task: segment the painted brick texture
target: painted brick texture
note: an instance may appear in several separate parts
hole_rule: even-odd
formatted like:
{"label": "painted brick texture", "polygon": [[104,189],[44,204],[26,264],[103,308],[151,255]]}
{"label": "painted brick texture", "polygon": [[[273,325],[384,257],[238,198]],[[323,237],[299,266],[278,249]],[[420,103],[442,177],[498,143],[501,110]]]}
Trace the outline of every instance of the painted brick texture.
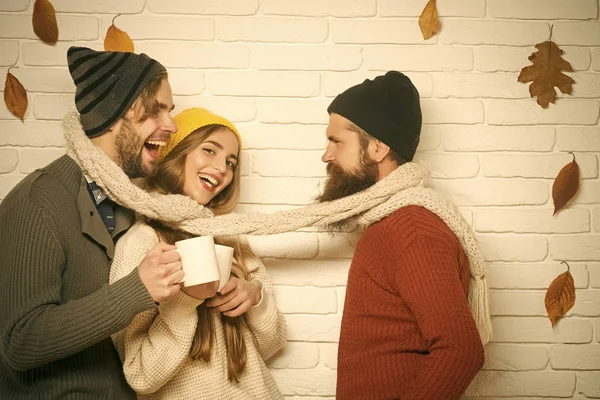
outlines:
{"label": "painted brick texture", "polygon": [[[600,182],[598,162],[600,150],[600,28],[598,0],[458,0],[437,2],[442,25],[439,35],[423,41],[417,22],[426,0],[233,0],[211,1],[177,0],[54,0],[61,40],[53,47],[38,41],[30,25],[34,0],[0,1],[0,77],[4,79],[8,66],[28,90],[29,108],[23,124],[0,103],[0,201],[24,176],[65,153],[60,119],[74,108],[74,85],[66,67],[66,49],[75,44],[102,50],[106,30],[117,13],[116,25],[130,34],[138,51],[159,59],[168,69],[176,105],[175,113],[187,107],[204,106],[235,121],[244,139],[243,174],[240,212],[270,212],[313,203],[326,175],[320,158],[326,143],[327,107],[337,94],[349,87],[393,68],[405,72],[413,80],[422,98],[424,125],[416,159],[432,167],[432,186],[451,198],[474,228],[487,265],[494,333],[486,352],[486,362],[463,400],[600,399]],[[332,235],[308,229],[301,232],[250,238],[250,242],[265,263],[275,285],[275,297],[288,322],[289,346],[267,362],[284,397],[291,400],[334,399],[337,349],[348,269],[359,234],[348,233]],[[552,26],[552,36],[573,68],[573,96],[559,94],[558,102],[543,111],[529,95],[528,86],[516,80],[537,43],[547,40]],[[568,261],[577,291],[576,304],[553,330],[544,309],[545,288],[566,268],[560,261]],[[581,190],[569,207],[553,217],[552,183],[559,170],[572,159],[573,152],[581,168]]]}

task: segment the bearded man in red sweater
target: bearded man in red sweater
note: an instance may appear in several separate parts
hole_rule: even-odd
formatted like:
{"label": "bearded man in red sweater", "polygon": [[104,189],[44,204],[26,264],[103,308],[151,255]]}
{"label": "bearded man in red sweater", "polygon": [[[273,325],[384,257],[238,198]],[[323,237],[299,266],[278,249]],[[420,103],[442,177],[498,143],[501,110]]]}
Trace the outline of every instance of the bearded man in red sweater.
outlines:
{"label": "bearded man in red sweater", "polygon": [[[337,399],[402,399],[459,399],[484,363],[482,337],[473,316],[468,299],[470,280],[469,257],[452,229],[435,213],[420,205],[407,205],[366,229],[356,247],[349,272],[338,353]],[[328,108],[330,118],[326,133],[328,144],[322,160],[327,163],[328,180],[319,201],[329,201],[364,190],[392,174],[409,180],[411,172],[410,166],[419,141],[422,118],[418,91],[407,76],[397,71],[390,72],[350,88],[336,97]],[[338,230],[346,228],[352,221],[343,221],[331,227]]]}

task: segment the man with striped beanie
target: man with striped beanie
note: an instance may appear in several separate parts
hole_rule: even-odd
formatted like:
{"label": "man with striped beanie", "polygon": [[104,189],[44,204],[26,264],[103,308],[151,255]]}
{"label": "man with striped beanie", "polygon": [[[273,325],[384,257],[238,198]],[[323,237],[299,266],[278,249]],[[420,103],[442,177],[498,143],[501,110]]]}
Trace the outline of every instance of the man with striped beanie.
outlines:
{"label": "man with striped beanie", "polygon": [[[155,307],[157,303],[175,294],[183,274],[179,256],[174,246],[160,245],[150,252],[132,273],[109,286],[109,265],[114,257],[115,241],[133,224],[133,212],[115,204],[98,185],[89,181],[74,160],[65,155],[27,177],[9,193],[0,205],[0,280],[5,284],[0,294],[0,399],[134,399],[135,395],[124,379],[121,364],[110,337],[127,326],[138,313]],[[96,51],[82,47],[71,47],[67,52],[68,66],[76,88],[75,103],[83,131],[99,148],[131,178],[149,176],[155,172],[159,149],[177,129],[169,114],[174,106],[165,68],[158,62],[144,54]]]}

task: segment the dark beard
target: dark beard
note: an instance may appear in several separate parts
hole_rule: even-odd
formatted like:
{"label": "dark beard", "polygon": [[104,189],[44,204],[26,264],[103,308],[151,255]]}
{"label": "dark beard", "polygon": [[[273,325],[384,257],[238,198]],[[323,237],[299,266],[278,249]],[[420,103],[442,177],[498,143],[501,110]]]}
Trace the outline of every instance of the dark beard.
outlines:
{"label": "dark beard", "polygon": [[119,132],[115,140],[115,145],[120,166],[127,176],[132,179],[137,178],[150,176],[154,174],[156,169],[156,165],[152,166],[151,170],[145,170],[143,164],[142,153],[144,146],[144,142],[142,138],[140,138],[132,124],[128,121],[124,120]]}
{"label": "dark beard", "polygon": [[[357,171],[350,172],[346,171],[336,164],[330,163],[327,166],[327,172],[328,178],[323,189],[323,193],[315,199],[319,202],[325,202],[334,200],[351,195],[364,190],[370,187],[376,183],[378,178],[378,167],[376,162],[368,158],[366,152],[362,152],[360,162]],[[340,221],[332,223],[326,226],[327,229],[335,232],[346,231],[354,226],[354,221],[356,217],[351,217]]]}

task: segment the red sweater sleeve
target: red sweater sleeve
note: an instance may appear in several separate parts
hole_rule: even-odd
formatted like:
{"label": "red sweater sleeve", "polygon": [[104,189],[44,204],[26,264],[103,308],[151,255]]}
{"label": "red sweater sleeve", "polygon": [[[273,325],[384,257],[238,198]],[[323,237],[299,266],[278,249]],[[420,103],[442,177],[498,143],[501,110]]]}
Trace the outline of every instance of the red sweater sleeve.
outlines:
{"label": "red sweater sleeve", "polygon": [[464,288],[460,280],[456,252],[449,248],[445,242],[426,235],[416,234],[406,245],[397,260],[398,265],[394,270],[394,284],[399,294],[414,315],[421,333],[428,344],[429,351],[421,370],[414,383],[406,394],[402,396],[402,400],[424,399],[459,399],[484,363],[483,347],[467,301]]}

